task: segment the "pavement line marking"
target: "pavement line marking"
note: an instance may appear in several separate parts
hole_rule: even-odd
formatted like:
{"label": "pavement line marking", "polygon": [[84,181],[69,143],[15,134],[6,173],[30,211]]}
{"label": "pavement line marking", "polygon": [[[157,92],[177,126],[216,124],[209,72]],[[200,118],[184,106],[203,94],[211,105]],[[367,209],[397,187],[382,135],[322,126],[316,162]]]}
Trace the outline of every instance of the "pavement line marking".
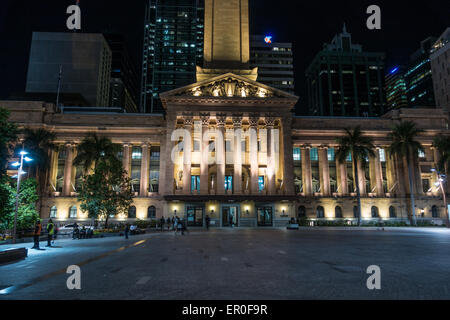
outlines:
{"label": "pavement line marking", "polygon": [[152,277],[146,276],[148,277],[143,277],[136,282],[136,285],[143,285],[147,283],[151,278]]}
{"label": "pavement line marking", "polygon": [[[9,287],[0,291],[0,295],[4,295],[12,293],[18,290],[26,288],[48,279],[55,276],[66,273],[67,267],[62,269],[58,270],[33,279],[28,283],[18,285]],[[117,249],[113,250],[92,258],[88,259],[76,264],[80,267],[87,264],[101,259],[129,248],[134,247],[146,242],[148,239],[144,239],[129,245],[121,247]]]}
{"label": "pavement line marking", "polygon": [[284,251],[280,250],[279,253],[285,255],[287,253]]}
{"label": "pavement line marking", "polygon": [[225,257],[223,257],[222,256],[221,261],[229,261],[229,259]]}

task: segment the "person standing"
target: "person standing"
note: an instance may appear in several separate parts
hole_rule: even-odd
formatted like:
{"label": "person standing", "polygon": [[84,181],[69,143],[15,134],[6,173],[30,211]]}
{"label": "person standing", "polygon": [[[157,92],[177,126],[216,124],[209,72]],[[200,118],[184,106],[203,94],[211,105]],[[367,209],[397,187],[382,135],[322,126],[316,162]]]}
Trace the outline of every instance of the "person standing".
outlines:
{"label": "person standing", "polygon": [[161,231],[165,231],[164,230],[165,219],[163,215],[160,220],[160,227]]}
{"label": "person standing", "polygon": [[168,216],[167,221],[168,232],[170,230],[171,220]]}
{"label": "person standing", "polygon": [[39,238],[42,230],[42,226],[40,220],[41,219],[37,219],[35,226],[34,235],[33,233],[34,243],[34,247],[33,245],[32,249],[40,249],[39,244]]}
{"label": "person standing", "polygon": [[124,234],[125,232],[125,239],[128,239],[128,235],[130,230],[129,224],[126,224]]}
{"label": "person standing", "polygon": [[47,243],[47,247],[51,247],[52,245],[52,241],[55,230],[55,225],[53,223],[52,219],[50,219],[47,225],[47,230],[48,236]]}
{"label": "person standing", "polygon": [[173,227],[176,235],[177,232],[178,226],[178,217],[175,217],[174,220]]}
{"label": "person standing", "polygon": [[205,218],[207,230],[209,230],[210,223],[210,219],[209,215],[206,215],[206,218]]}

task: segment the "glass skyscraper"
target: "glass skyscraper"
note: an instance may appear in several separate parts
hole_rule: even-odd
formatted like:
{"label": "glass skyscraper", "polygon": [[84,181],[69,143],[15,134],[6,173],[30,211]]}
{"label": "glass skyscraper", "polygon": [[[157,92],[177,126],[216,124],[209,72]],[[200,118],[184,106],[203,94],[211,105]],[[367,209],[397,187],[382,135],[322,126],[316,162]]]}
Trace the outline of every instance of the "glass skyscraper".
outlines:
{"label": "glass skyscraper", "polygon": [[159,97],[160,93],[196,82],[196,65],[202,66],[203,60],[204,11],[204,0],[149,0],[147,5],[144,35],[140,111],[146,113],[162,113],[163,109]]}

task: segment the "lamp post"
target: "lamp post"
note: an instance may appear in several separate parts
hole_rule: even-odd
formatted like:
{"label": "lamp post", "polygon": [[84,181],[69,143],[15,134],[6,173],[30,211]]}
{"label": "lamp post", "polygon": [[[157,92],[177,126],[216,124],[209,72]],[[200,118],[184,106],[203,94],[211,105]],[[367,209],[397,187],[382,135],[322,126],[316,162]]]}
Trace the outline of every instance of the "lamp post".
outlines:
{"label": "lamp post", "polygon": [[432,168],[431,171],[436,173],[437,175],[438,180],[435,184],[436,187],[439,187],[442,193],[443,197],[444,204],[446,215],[446,224],[447,228],[450,228],[450,223],[449,218],[448,207],[446,197],[446,193],[444,187],[444,183],[446,179],[446,175],[441,173],[440,172],[438,169],[434,168]]}
{"label": "lamp post", "polygon": [[20,187],[21,175],[25,173],[22,169],[23,169],[23,163],[24,159],[27,163],[28,162],[33,160],[25,155],[29,154],[25,151],[23,149],[20,153],[21,157],[20,162],[16,162],[12,164],[12,166],[17,167],[19,167],[17,177],[17,189],[16,193],[15,212],[14,220],[13,239],[13,244],[17,243],[16,242],[17,219],[18,215],[19,197]]}

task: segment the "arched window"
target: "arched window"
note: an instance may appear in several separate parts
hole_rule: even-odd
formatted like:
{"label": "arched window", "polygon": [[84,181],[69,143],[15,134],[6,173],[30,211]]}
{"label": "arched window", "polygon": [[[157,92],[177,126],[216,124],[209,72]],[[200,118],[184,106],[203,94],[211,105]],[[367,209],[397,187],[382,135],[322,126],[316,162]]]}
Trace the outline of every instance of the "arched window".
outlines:
{"label": "arched window", "polygon": [[69,213],[69,218],[77,218],[77,208],[76,206],[72,206],[71,208],[70,206]]}
{"label": "arched window", "polygon": [[58,207],[55,206],[51,207],[50,212],[50,218],[56,218],[57,216],[57,208]]}
{"label": "arched window", "polygon": [[391,206],[389,208],[389,214],[390,218],[394,218],[398,217],[396,215],[396,211],[395,207]]}
{"label": "arched window", "polygon": [[318,206],[316,211],[317,217],[318,218],[324,218],[324,208],[322,206]]}
{"label": "arched window", "polygon": [[359,213],[358,208],[359,207],[355,206],[353,208],[353,214],[354,218],[359,218]]}
{"label": "arched window", "polygon": [[151,219],[152,218],[156,218],[156,210],[155,206],[150,206],[149,208],[148,206],[147,218]]}
{"label": "arched window", "polygon": [[128,211],[128,218],[132,218],[132,219],[136,218],[136,208],[135,206],[131,206]]}
{"label": "arched window", "polygon": [[379,212],[378,207],[374,206],[372,206],[371,211],[372,218],[378,218],[379,216]]}
{"label": "arched window", "polygon": [[435,205],[433,205],[432,208],[432,217],[435,218],[439,218],[439,214],[438,207]]}
{"label": "arched window", "polygon": [[298,218],[306,218],[306,208],[303,206],[299,206],[298,209]]}
{"label": "arched window", "polygon": [[335,209],[335,218],[343,218],[342,209],[340,206],[336,206]]}

